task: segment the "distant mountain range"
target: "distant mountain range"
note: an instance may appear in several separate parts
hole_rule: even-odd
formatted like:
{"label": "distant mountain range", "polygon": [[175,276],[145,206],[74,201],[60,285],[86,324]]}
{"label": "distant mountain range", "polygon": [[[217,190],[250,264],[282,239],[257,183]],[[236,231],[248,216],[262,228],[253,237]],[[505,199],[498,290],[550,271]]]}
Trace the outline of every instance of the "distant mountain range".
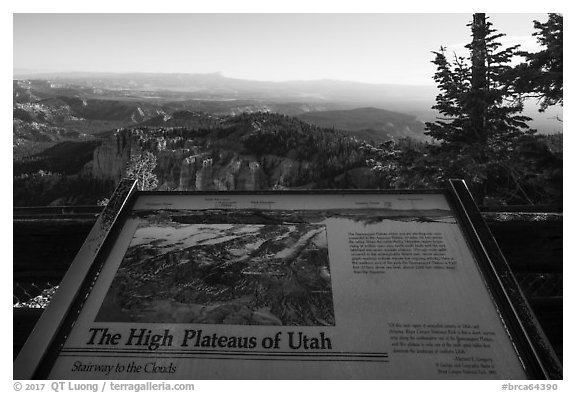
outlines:
{"label": "distant mountain range", "polygon": [[412,102],[429,102],[434,99],[437,89],[433,86],[414,86],[383,84],[371,84],[331,80],[273,82],[245,80],[225,77],[217,73],[203,74],[110,73],[97,73],[74,72],[70,73],[39,73],[14,75],[14,79],[40,79],[82,86],[90,86],[98,89],[144,91],[168,91],[193,94],[206,99],[224,98],[231,99],[258,99],[306,102],[335,102],[354,103],[362,105],[379,103],[378,108],[382,105]]}
{"label": "distant mountain range", "polygon": [[[218,73],[198,74],[126,73],[58,72],[43,73],[21,70],[15,70],[13,79],[43,81],[51,88],[58,88],[63,95],[71,95],[80,90],[82,94],[95,98],[136,101],[140,103],[169,104],[165,111],[185,110],[200,111],[211,113],[237,114],[248,111],[269,111],[293,115],[311,111],[326,111],[372,107],[417,116],[420,121],[434,121],[438,113],[431,109],[438,91],[435,85],[420,86],[385,84],[372,84],[324,79],[325,80],[274,82],[245,80],[226,77]],[[535,120],[529,125],[544,133],[562,132],[562,123],[556,119],[562,117],[562,108],[549,108],[545,114],[538,113],[536,104],[528,102],[525,113]],[[177,103],[181,104],[178,108],[174,107]]]}

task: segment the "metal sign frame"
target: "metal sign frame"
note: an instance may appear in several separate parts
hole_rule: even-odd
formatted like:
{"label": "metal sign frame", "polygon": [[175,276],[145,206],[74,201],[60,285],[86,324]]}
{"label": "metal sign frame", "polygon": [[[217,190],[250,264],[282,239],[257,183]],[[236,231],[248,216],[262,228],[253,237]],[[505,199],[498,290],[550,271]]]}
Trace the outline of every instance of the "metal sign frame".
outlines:
{"label": "metal sign frame", "polygon": [[128,215],[140,195],[278,195],[361,194],[444,194],[464,232],[465,237],[476,258],[480,271],[527,375],[531,379],[562,379],[562,368],[522,292],[496,242],[482,218],[463,180],[451,180],[451,189],[435,190],[341,190],[274,191],[192,192],[137,192],[136,182],[124,179],[118,186],[108,204],[101,214],[70,267],[53,299],[42,315],[14,363],[14,379],[43,379],[47,377],[87,298]]}

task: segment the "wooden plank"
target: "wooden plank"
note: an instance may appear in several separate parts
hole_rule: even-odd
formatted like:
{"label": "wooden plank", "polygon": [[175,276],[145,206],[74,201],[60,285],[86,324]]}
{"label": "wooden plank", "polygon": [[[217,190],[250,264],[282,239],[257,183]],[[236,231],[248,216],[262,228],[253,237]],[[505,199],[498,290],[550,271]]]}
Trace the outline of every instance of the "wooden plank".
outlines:
{"label": "wooden plank", "polygon": [[14,220],[13,227],[13,272],[15,281],[25,281],[42,279],[61,280],[87,236],[95,221],[91,220],[51,220]]}
{"label": "wooden plank", "polygon": [[512,220],[499,222],[495,221],[488,222],[491,231],[498,243],[509,264],[514,271],[551,273],[562,272],[563,262],[563,232],[562,221],[534,221],[528,222]]}

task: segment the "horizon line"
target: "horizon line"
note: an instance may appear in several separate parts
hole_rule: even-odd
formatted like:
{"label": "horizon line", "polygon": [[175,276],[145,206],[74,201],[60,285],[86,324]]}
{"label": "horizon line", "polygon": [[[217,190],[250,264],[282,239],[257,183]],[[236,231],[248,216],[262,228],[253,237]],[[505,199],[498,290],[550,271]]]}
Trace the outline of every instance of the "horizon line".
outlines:
{"label": "horizon line", "polygon": [[[430,87],[438,87],[434,84],[403,84],[388,82],[370,82],[354,80],[327,78],[303,79],[264,80],[260,80],[228,76],[221,71],[203,72],[172,72],[150,71],[90,71],[72,70],[50,71],[44,71],[22,68],[13,68],[13,80],[19,80],[15,77],[30,76],[48,74],[89,74],[112,75],[127,75],[131,74],[150,75],[200,75],[207,76],[211,75],[229,79],[252,82],[275,83],[312,82],[338,82],[359,84],[375,86],[391,86]],[[433,80],[432,76],[430,79]]]}

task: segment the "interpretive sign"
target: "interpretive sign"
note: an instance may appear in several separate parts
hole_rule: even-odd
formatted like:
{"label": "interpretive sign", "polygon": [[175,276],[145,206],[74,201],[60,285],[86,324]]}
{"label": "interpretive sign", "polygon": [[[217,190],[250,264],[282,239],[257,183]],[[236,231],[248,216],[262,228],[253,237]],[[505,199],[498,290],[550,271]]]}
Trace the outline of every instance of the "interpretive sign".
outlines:
{"label": "interpretive sign", "polygon": [[301,379],[515,379],[555,377],[541,352],[542,339],[521,296],[511,300],[501,279],[501,268],[487,249],[459,193],[454,190],[413,192],[150,193],[121,189],[97,223],[54,299],[15,364],[15,377],[67,379]]}

